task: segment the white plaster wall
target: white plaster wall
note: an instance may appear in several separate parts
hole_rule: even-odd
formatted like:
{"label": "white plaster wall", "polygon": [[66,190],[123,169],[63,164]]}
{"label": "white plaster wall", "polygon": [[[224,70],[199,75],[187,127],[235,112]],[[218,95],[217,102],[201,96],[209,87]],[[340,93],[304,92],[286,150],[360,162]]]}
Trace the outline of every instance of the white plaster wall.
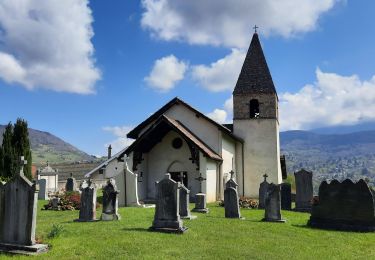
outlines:
{"label": "white plaster wall", "polygon": [[206,177],[205,186],[206,191],[202,191],[206,193],[206,196],[207,202],[215,202],[217,199],[217,178],[218,180],[217,173],[218,173],[217,162],[210,159],[207,159],[206,168]]}
{"label": "white plaster wall", "polygon": [[[149,197],[147,192],[148,188],[148,154],[142,154],[142,159],[143,159],[141,163],[137,165],[137,170],[133,172],[136,173],[138,176],[138,183],[137,181],[138,189],[138,196],[140,200],[143,200]],[[131,168],[129,164],[129,169],[131,169],[132,171],[132,166]],[[132,160],[131,160],[132,162],[134,161]]]}
{"label": "white plaster wall", "polygon": [[[233,170],[236,174],[235,156],[236,150],[236,145],[234,140],[230,138],[225,135],[223,135],[222,142],[222,152],[221,154],[223,161],[221,165],[221,176],[217,179],[221,180],[220,184],[218,185],[218,189],[220,189],[220,199],[223,199],[224,189],[226,181],[228,181],[230,177],[229,171]],[[234,176],[235,180],[238,179],[237,175]]]}
{"label": "white plaster wall", "polygon": [[38,175],[38,179],[45,179],[46,181],[46,186],[47,192],[57,192],[59,190],[58,187],[58,175],[56,174],[57,175],[46,176]]}
{"label": "white plaster wall", "polygon": [[243,144],[239,142],[236,142],[235,158],[236,176],[236,181],[238,185],[237,191],[238,189],[238,194],[244,196],[243,181],[243,153],[242,155],[243,148]]}
{"label": "white plaster wall", "polygon": [[269,176],[268,181],[279,184],[282,180],[280,162],[279,129],[277,120],[271,119],[250,119],[248,120],[234,120],[234,134],[245,140],[244,147],[244,195],[248,197],[257,198],[259,190],[259,184],[263,181],[263,176],[266,172]]}
{"label": "white plaster wall", "polygon": [[181,122],[187,127],[197,136],[207,144],[214,151],[219,154],[221,153],[221,132],[218,127],[209,122],[205,119],[201,117],[197,117],[195,113],[194,113],[189,109],[182,105],[175,105],[168,110],[165,114],[168,116]]}
{"label": "white plaster wall", "polygon": [[104,175],[105,176],[103,177],[107,179],[112,178],[116,176],[121,173],[123,173],[124,169],[124,162],[118,161],[117,159],[113,159],[115,160],[110,161],[107,165],[105,169]]}
{"label": "white plaster wall", "polygon": [[156,144],[148,154],[147,186],[147,198],[155,198],[155,182],[162,179],[169,168],[171,164],[177,161],[183,165],[184,169],[187,173],[188,177],[188,190],[189,188],[194,195],[197,191],[197,187],[198,185],[196,180],[193,179],[197,177],[196,164],[191,162],[192,161],[188,159],[192,156],[186,142],[184,140],[181,149],[174,149],[172,146],[172,140],[179,136],[176,132],[172,131],[166,134],[160,143]]}

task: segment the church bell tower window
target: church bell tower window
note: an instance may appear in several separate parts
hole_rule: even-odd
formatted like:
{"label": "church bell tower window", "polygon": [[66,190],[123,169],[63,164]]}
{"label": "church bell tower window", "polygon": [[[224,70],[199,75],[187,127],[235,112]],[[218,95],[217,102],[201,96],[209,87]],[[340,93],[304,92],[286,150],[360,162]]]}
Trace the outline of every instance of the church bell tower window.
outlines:
{"label": "church bell tower window", "polygon": [[251,99],[250,102],[250,118],[259,118],[260,114],[259,111],[259,101],[256,99]]}

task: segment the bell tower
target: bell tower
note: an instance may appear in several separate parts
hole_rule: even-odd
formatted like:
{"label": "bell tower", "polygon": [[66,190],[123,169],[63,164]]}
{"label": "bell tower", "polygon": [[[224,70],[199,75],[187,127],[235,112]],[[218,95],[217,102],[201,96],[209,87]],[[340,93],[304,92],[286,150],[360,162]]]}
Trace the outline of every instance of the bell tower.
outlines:
{"label": "bell tower", "polygon": [[254,197],[258,197],[259,184],[262,182],[264,173],[269,176],[269,181],[277,184],[281,183],[282,179],[280,160],[279,130],[278,113],[278,97],[259,39],[256,31],[253,36],[237,82],[233,92],[233,128],[234,134],[244,140],[243,145],[237,148],[236,153],[240,159],[242,156],[242,162],[238,162],[237,169],[242,169],[242,173],[239,192],[245,196]]}

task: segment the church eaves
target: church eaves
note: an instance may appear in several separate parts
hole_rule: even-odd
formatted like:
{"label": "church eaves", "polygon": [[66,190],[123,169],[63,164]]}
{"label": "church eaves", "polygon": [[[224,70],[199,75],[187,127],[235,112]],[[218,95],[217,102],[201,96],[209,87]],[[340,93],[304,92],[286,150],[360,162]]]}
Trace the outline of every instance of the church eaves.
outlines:
{"label": "church eaves", "polygon": [[234,95],[239,94],[276,94],[276,90],[263,52],[259,39],[258,34],[254,33],[253,37],[244,62],[237,82],[233,93]]}

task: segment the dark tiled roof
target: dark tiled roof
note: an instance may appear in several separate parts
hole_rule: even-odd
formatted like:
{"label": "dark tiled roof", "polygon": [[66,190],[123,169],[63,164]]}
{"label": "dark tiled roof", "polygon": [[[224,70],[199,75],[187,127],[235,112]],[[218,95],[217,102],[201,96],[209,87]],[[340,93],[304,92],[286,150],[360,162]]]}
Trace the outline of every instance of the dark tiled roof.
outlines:
{"label": "dark tiled roof", "polygon": [[243,142],[243,140],[233,134],[231,130],[220,124],[211,119],[202,113],[185,102],[177,97],[175,97],[148,118],[141,123],[128,133],[127,136],[128,138],[137,139],[141,131],[151,123],[162,115],[173,106],[177,104],[178,105],[182,105],[186,107],[197,115],[197,117],[201,117],[218,127],[218,129],[232,137],[235,141]]}
{"label": "dark tiled roof", "polygon": [[163,114],[157,119],[149,129],[145,132],[122,153],[120,157],[133,151],[147,152],[153,148],[170,130],[173,130],[180,134],[186,141],[194,144],[206,156],[214,160],[222,161],[222,157],[215,152],[206,144],[201,140],[190,130],[180,122],[171,118],[170,118]]}
{"label": "dark tiled roof", "polygon": [[276,94],[276,90],[262,49],[259,39],[258,34],[254,33],[251,43],[249,48],[244,62],[237,82],[234,90],[233,94],[263,94],[261,93],[270,94]]}

